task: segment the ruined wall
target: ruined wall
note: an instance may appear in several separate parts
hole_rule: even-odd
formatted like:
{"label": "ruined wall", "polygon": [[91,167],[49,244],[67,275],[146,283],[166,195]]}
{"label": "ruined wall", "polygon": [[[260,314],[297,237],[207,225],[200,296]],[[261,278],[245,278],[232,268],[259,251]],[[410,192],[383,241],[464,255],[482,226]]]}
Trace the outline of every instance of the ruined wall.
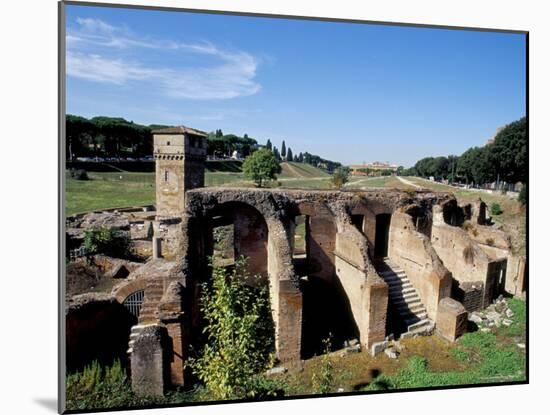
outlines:
{"label": "ruined wall", "polygon": [[436,321],[438,306],[440,300],[451,295],[452,280],[449,270],[445,267],[431,244],[427,236],[415,230],[412,218],[406,213],[397,211],[393,214],[390,228],[389,257],[406,272],[407,276],[418,292],[430,318]]}
{"label": "ruined wall", "polygon": [[369,349],[372,344],[384,340],[385,336],[388,296],[388,286],[377,274],[368,257],[367,248],[367,239],[354,226],[343,218],[339,224],[339,231],[336,236],[335,256],[336,274],[348,298],[353,316],[359,332],[360,342],[363,347]]}
{"label": "ruined wall", "polygon": [[487,306],[487,294],[489,288],[493,286],[493,281],[488,280],[495,275],[489,274],[489,264],[491,260],[488,256],[473,239],[471,239],[466,231],[459,227],[447,225],[443,219],[442,210],[440,206],[434,206],[433,222],[432,229],[432,238],[431,242],[433,247],[442,261],[446,268],[450,270],[453,278],[459,285],[463,283],[474,283],[479,282],[484,285],[484,302],[483,307]]}
{"label": "ruined wall", "polygon": [[267,244],[268,230],[264,219],[256,211],[252,212],[247,209],[238,209],[234,214],[234,240],[235,254],[244,256],[248,258],[248,270],[252,276],[258,274],[265,277],[267,274]]}
{"label": "ruined wall", "polygon": [[270,217],[267,221],[269,231],[268,240],[268,262],[267,266],[269,279],[271,304],[273,312],[273,318],[275,326],[275,341],[277,357],[286,366],[300,363],[302,327],[302,319],[303,299],[292,263],[292,257],[290,243],[290,235],[287,234],[282,222]]}

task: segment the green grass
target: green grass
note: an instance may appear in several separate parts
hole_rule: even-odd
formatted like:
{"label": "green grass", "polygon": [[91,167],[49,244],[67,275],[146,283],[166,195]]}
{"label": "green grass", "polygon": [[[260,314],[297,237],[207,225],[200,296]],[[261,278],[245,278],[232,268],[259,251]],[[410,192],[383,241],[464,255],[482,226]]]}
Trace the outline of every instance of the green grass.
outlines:
{"label": "green grass", "polygon": [[354,177],[351,177],[350,181],[344,187],[351,190],[355,189],[370,188],[381,188],[385,187],[392,188],[401,188],[401,183],[396,178],[392,176],[376,177],[365,177],[358,176]]}
{"label": "green grass", "polygon": [[[104,209],[118,208],[153,204],[155,200],[155,172],[102,171],[88,173],[90,180],[86,181],[75,180],[66,173],[66,214],[70,215]],[[302,163],[283,163],[283,173],[278,181],[271,182],[269,187],[277,187],[293,189],[330,189],[330,175],[312,166]],[[241,162],[235,161],[225,161],[221,162],[206,162],[205,186],[254,187],[253,183],[247,180],[240,170]],[[94,163],[95,167],[103,163]]]}
{"label": "green grass", "polygon": [[324,177],[328,178],[330,175],[326,172],[318,168],[313,166],[306,163],[290,162],[285,162],[281,164],[282,171],[278,178],[307,178]]}
{"label": "green grass", "polygon": [[101,209],[147,205],[152,204],[155,202],[154,173],[94,173],[90,175],[91,180],[84,181],[76,180],[66,176],[66,187],[65,191],[66,203],[66,214],[69,215]]}
{"label": "green grass", "polygon": [[487,383],[494,383],[525,380],[526,361],[524,352],[516,346],[513,337],[524,335],[526,322],[525,301],[512,298],[509,302],[510,308],[514,311],[513,324],[509,327],[503,327],[493,332],[476,331],[463,335],[452,349],[452,353],[457,360],[466,364],[466,369],[446,372],[437,372],[430,370],[430,362],[422,356],[414,356],[410,358],[406,366],[395,375],[391,376],[381,375],[363,390],[376,390],[399,389]]}

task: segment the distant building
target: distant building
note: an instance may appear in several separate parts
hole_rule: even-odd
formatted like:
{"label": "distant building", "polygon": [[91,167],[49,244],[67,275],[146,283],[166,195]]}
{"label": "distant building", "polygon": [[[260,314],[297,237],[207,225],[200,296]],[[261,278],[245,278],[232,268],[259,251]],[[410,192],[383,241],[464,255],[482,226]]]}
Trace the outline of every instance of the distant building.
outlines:
{"label": "distant building", "polygon": [[394,164],[389,164],[389,162],[382,162],[374,161],[376,162],[366,164],[349,166],[352,175],[363,176],[378,176],[382,174],[382,172],[387,171],[393,174],[398,170],[398,166]]}

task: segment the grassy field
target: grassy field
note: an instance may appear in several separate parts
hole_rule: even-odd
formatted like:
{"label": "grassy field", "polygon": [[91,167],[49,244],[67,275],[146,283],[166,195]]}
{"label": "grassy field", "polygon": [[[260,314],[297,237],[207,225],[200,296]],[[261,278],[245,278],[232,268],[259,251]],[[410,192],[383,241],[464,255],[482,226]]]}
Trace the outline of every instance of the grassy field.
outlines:
{"label": "grassy field", "polygon": [[[155,203],[155,190],[154,186],[155,172],[130,172],[119,169],[109,168],[116,171],[106,171],[110,166],[102,166],[102,171],[88,173],[90,180],[75,180],[66,174],[66,214],[69,215],[102,209],[136,206],[151,204]],[[312,166],[302,163],[282,163],[282,172],[277,181],[269,183],[269,187],[280,187],[294,189],[300,188],[309,189],[330,189],[330,175]],[[254,183],[246,179],[240,170],[242,162],[232,161],[227,162],[208,162],[205,177],[205,185],[209,187],[214,186],[254,187]]]}
{"label": "grassy field", "polygon": [[[369,391],[483,383],[494,383],[525,380],[525,349],[518,347],[516,343],[525,343],[525,301],[517,299],[510,299],[509,304],[514,313],[513,324],[509,327],[492,328],[490,332],[477,331],[469,332],[452,345],[437,336],[430,336],[401,340],[402,351],[398,359],[391,359],[383,353],[374,358],[368,353],[349,354],[342,356],[338,351],[329,355],[333,379],[330,386],[331,392]],[[290,395],[298,395],[318,393],[312,381],[314,375],[321,372],[327,358],[322,355],[306,360],[304,370],[298,373],[282,375],[278,378],[287,385],[286,392]]]}

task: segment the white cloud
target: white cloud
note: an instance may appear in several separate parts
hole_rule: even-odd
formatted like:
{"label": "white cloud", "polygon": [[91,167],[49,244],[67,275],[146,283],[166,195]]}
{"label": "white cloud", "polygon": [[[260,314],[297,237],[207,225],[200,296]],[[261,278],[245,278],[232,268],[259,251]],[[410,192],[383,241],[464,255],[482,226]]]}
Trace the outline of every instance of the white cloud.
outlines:
{"label": "white cloud", "polygon": [[[116,27],[97,19],[77,19],[78,28],[67,30],[67,75],[89,81],[121,85],[133,82],[151,83],[152,88],[156,87],[165,95],[175,98],[195,99],[199,100],[224,99],[253,95],[262,88],[255,80],[259,60],[247,52],[221,49],[209,42],[191,43],[179,42],[171,40],[157,40],[138,37],[126,28]],[[217,62],[213,65],[199,65],[180,67],[151,66],[139,61],[139,56],[131,60],[127,57],[129,52],[142,48],[150,48],[158,50],[181,52],[182,57],[197,55],[206,55]],[[125,49],[125,54],[112,52]]]}

